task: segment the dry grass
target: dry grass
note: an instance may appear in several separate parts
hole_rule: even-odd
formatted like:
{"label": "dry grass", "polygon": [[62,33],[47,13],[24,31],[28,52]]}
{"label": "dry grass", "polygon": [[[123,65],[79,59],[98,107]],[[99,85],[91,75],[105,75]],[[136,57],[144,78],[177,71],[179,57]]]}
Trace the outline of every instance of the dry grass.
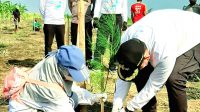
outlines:
{"label": "dry grass", "polygon": [[[14,33],[13,29],[14,29],[12,22],[6,22],[5,24],[1,24],[0,29],[0,89],[2,89],[2,80],[4,76],[8,73],[11,66],[19,66],[32,67],[43,58],[44,54],[44,45],[43,32],[34,32],[33,33],[31,23],[32,25],[32,20],[28,21],[24,21],[22,20],[20,24],[20,28],[18,32]],[[108,101],[105,106],[105,112],[110,112],[110,111],[112,107],[112,103],[114,88],[114,83],[116,79],[116,77],[118,76],[109,74],[108,77],[108,81],[106,89],[106,91],[108,94]],[[168,106],[168,102],[166,90],[164,87],[158,94],[157,96],[158,102],[158,112],[167,112],[169,111]],[[199,99],[197,100],[188,100],[188,102],[189,112],[200,112],[200,101]],[[101,107],[97,104],[92,107],[91,105],[89,108],[89,112],[99,112]],[[131,99],[135,94],[136,92],[135,85],[133,84],[129,93],[129,95],[127,99]],[[7,112],[7,105],[0,105],[0,112]],[[54,41],[53,49],[57,49]],[[193,84],[189,83],[188,86],[193,86],[196,84]],[[66,39],[66,44],[68,40],[68,38],[67,37]],[[66,37],[68,36],[66,32]],[[3,94],[1,93],[0,93],[1,96]],[[66,30],[67,32],[67,27]]]}

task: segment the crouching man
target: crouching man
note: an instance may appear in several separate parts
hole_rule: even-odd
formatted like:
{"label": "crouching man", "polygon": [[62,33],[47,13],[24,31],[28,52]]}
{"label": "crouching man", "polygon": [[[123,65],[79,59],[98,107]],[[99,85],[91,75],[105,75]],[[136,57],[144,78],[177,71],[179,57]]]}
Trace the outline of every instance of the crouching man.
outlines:
{"label": "crouching man", "polygon": [[[104,94],[93,94],[88,91],[77,86],[72,83],[75,82],[80,82],[85,81],[89,79],[89,72],[85,64],[84,58],[82,52],[78,47],[74,46],[61,46],[59,50],[52,52],[44,59],[37,64],[34,68],[29,71],[28,76],[29,80],[24,84],[23,88],[15,98],[13,96],[9,101],[9,112],[31,112],[35,111],[40,110],[47,112],[74,112],[74,108],[79,104],[86,105],[91,105],[98,101],[102,98],[106,99],[108,95]],[[33,83],[29,83],[31,79]]]}

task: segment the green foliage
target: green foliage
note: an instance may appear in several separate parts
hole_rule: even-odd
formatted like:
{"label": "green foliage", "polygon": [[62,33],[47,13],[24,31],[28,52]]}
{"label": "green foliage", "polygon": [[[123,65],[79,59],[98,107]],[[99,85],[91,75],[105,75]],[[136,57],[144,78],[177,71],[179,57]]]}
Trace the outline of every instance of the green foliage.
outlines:
{"label": "green foliage", "polygon": [[91,78],[92,91],[97,92],[95,93],[104,92],[104,87],[105,89],[104,84],[104,72],[103,72],[100,70],[94,70],[96,71],[91,71],[90,80]]}
{"label": "green foliage", "polygon": [[127,25],[130,26],[133,24],[132,21],[132,19],[130,18],[128,18]]}
{"label": "green foliage", "polygon": [[[99,89],[100,87],[101,92],[104,92],[105,90],[106,84],[105,86],[104,75],[109,73],[108,72],[107,70],[109,70],[105,67],[109,62],[108,63],[109,60],[112,64],[113,60],[114,62],[113,58],[117,51],[119,47],[120,42],[121,30],[117,25],[116,22],[116,15],[105,15],[100,18],[98,28],[97,35],[97,39],[95,48],[94,53],[94,60],[92,60],[90,64],[94,70],[94,71],[92,74],[92,81],[94,81],[97,83],[92,83],[95,89]],[[107,61],[103,61],[106,56],[104,56],[106,51],[110,52],[109,53],[108,56],[109,54],[110,59],[106,59]]]}
{"label": "green foliage", "polygon": [[0,54],[3,54],[5,49],[8,45],[4,44],[5,43],[0,43]]}
{"label": "green foliage", "polygon": [[63,15],[66,17],[64,18],[71,19],[72,17],[72,16],[68,14]]}
{"label": "green foliage", "polygon": [[22,16],[22,13],[23,15],[26,10],[27,10],[26,7],[20,4],[13,4],[9,1],[3,1],[5,2],[0,2],[0,18],[3,19],[11,18],[12,14],[12,11],[16,8],[18,8]]}
{"label": "green foliage", "polygon": [[196,99],[194,100],[199,99],[200,99],[200,88],[188,87],[187,90],[187,95],[188,97],[186,98],[191,99]]}
{"label": "green foliage", "polygon": [[0,49],[7,47],[8,46],[2,43],[0,43]]}
{"label": "green foliage", "polygon": [[200,82],[200,69],[190,74],[188,74],[188,81],[193,82]]}

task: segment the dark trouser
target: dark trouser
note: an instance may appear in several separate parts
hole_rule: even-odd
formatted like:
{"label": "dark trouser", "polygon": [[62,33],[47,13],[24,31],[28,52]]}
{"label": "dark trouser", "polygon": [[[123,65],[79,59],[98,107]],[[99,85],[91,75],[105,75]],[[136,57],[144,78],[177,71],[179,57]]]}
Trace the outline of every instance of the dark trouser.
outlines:
{"label": "dark trouser", "polygon": [[[178,57],[177,59],[173,70],[165,85],[167,89],[169,102],[170,112],[187,112],[187,102],[186,89],[186,85],[188,74],[190,74],[194,72],[200,68],[199,66],[200,60],[200,44]],[[150,75],[154,68],[149,64],[148,66],[147,66],[139,72],[139,74],[134,80],[135,83],[138,91],[140,91],[145,85]],[[143,112],[156,112],[156,97],[154,97],[142,108]]]}
{"label": "dark trouser", "polygon": [[[86,61],[88,61],[92,59],[92,46],[91,48],[92,44],[92,23],[91,21],[86,23],[85,24],[85,40],[86,50],[85,48],[86,52],[85,50],[86,54]],[[76,45],[77,41],[77,36],[78,24],[72,23],[71,23],[71,41],[73,45]]]}
{"label": "dark trouser", "polygon": [[40,31],[40,28],[34,27],[33,26],[33,31]]}
{"label": "dark trouser", "polygon": [[64,45],[64,41],[65,29],[65,25],[58,25],[48,24],[44,24],[44,29],[43,27],[45,38],[45,55],[49,54],[47,53],[52,51],[51,47],[53,42],[54,36],[55,34],[57,44],[57,48],[58,48],[63,45]]}
{"label": "dark trouser", "polygon": [[111,65],[115,62],[114,57],[119,47],[120,43],[121,30],[122,24],[122,18],[121,14],[102,14],[99,20],[99,27],[97,33],[96,47],[94,53],[94,57],[95,61],[97,61],[101,63],[101,56],[104,55],[106,49],[109,44],[110,48],[110,61],[109,65]]}

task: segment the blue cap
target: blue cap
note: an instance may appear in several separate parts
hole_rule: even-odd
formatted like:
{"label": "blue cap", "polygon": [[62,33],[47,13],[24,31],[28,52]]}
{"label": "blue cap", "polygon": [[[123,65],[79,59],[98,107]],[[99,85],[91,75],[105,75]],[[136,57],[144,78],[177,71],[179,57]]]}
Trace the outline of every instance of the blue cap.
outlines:
{"label": "blue cap", "polygon": [[56,60],[57,58],[58,64],[59,64],[65,67],[68,71],[70,75],[71,75],[73,80],[77,82],[81,82],[87,80],[89,77],[89,71],[86,65],[85,64],[84,57],[80,49],[77,47],[73,45],[68,46],[64,45],[60,47],[56,55]]}

